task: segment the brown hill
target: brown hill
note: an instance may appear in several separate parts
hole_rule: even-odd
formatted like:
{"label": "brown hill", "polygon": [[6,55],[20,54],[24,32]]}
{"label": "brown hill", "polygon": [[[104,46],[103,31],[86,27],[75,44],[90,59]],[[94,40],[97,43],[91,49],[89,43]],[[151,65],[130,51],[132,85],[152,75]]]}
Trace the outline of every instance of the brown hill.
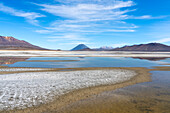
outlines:
{"label": "brown hill", "polygon": [[146,51],[155,52],[153,51],[157,52],[155,51],[160,52],[168,52],[169,51],[170,53],[170,46],[164,45],[165,44],[155,43],[151,43],[147,44],[143,44],[130,46],[126,46],[119,48],[112,49],[112,51]]}
{"label": "brown hill", "polygon": [[17,38],[5,36],[0,36],[0,50],[46,50],[46,49],[33,45],[25,41],[16,39]]}

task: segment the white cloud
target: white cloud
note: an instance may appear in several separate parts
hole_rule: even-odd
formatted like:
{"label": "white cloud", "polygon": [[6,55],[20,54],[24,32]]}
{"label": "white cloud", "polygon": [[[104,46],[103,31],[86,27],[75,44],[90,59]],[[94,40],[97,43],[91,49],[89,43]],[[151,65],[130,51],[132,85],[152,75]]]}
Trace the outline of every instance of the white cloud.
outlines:
{"label": "white cloud", "polygon": [[114,20],[119,18],[123,18],[127,15],[123,15],[126,13],[131,11],[132,10],[127,10],[121,11],[120,8],[129,7],[134,5],[132,1],[122,2],[124,1],[120,1],[118,2],[113,3],[109,5],[102,4],[104,5],[96,4],[85,4],[67,5],[53,5],[41,4],[40,6],[44,7],[40,10],[46,11],[47,12],[64,18],[73,19],[84,21],[92,21],[109,20]]}
{"label": "white cloud", "polygon": [[168,20],[163,20],[165,21],[160,21],[155,23],[148,27],[147,28],[144,32],[143,35],[144,33],[144,38],[145,36],[147,40],[150,40],[146,42],[148,43],[152,43],[154,42],[159,43],[163,43],[170,44],[170,21]]}
{"label": "white cloud", "polygon": [[113,46],[114,48],[126,46],[124,45],[131,45],[128,43],[120,43],[118,44],[113,44]]}
{"label": "white cloud", "polygon": [[[45,33],[56,32],[80,32],[87,33],[116,32],[135,32],[136,30],[134,29],[138,28],[138,26],[124,22],[124,20],[129,19],[151,19],[162,18],[160,17],[153,17],[150,15],[137,16],[129,15],[129,12],[135,11],[137,10],[132,7],[136,5],[132,0],[122,1],[124,0],[56,0],[56,1],[61,3],[57,4],[51,4],[53,5],[47,4],[35,4],[41,7],[40,9],[51,14],[55,15],[57,20],[50,25],[51,26],[44,28],[46,29]],[[44,33],[39,30],[38,33]]]}
{"label": "white cloud", "polygon": [[129,19],[158,19],[165,18],[167,16],[162,16],[154,17],[150,15],[144,15],[142,16],[129,16]]}
{"label": "white cloud", "polygon": [[[50,25],[51,26],[44,28],[46,29],[45,33],[56,32],[56,33],[63,32],[74,32],[79,33],[77,32],[89,33],[110,32],[123,32],[123,31],[128,32],[132,32],[136,31],[132,29],[135,29],[133,24],[130,25],[122,22],[120,26],[125,27],[121,30],[114,30],[112,29],[117,29],[117,25],[114,24],[120,24],[120,21],[129,18],[128,17],[127,13],[132,11],[136,11],[133,9],[126,9],[135,5],[133,1],[129,0],[128,1],[112,0],[64,0],[66,1],[59,0],[55,0],[62,3],[58,4],[54,4],[52,5],[46,4],[35,4],[41,7],[41,10],[49,13],[55,15],[57,20]],[[43,32],[39,30],[35,32],[43,33]],[[105,28],[109,29],[107,30],[103,29]]]}
{"label": "white cloud", "polygon": [[36,30],[35,32],[39,33],[44,34],[52,33],[54,31],[48,30]]}
{"label": "white cloud", "polygon": [[[136,11],[136,10],[133,6],[137,5],[131,0],[55,0],[61,3],[51,4],[37,4],[35,5],[39,6],[41,11],[44,11],[56,17],[56,20],[51,23],[48,27],[46,27],[42,30],[37,30],[36,32],[42,33],[46,33],[61,34],[61,36],[54,36],[57,38],[50,39],[47,41],[59,41],[64,39],[67,41],[78,41],[78,43],[85,40],[80,40],[81,38],[84,39],[88,39],[92,37],[86,37],[86,33],[89,36],[94,34],[98,34],[94,36],[96,37],[103,33],[131,33],[136,32],[136,30],[139,26],[133,24],[133,22],[131,23],[127,23],[126,20],[129,19],[157,19],[162,17],[154,17],[151,15],[144,15],[140,16],[130,15],[131,12]],[[79,36],[72,36],[64,35],[68,33],[71,34],[76,34]],[[115,43],[114,47],[118,46],[118,47],[125,44],[125,43],[117,45]],[[71,45],[71,42],[67,42],[70,43]],[[77,38],[74,37],[79,37]]]}
{"label": "white cloud", "polygon": [[4,5],[5,4],[0,3],[0,11],[5,12],[3,13],[7,13],[11,15],[25,18],[29,23],[33,24],[37,24],[38,21],[36,19],[40,17],[46,17],[43,15],[38,13],[32,12],[26,12],[18,10],[15,9]]}
{"label": "white cloud", "polygon": [[134,17],[131,18],[135,19],[151,19],[153,17],[150,15],[145,15],[144,16]]}
{"label": "white cloud", "polygon": [[79,33],[79,34],[82,33],[80,34],[84,33],[82,34],[87,33],[97,33],[112,32],[116,32],[118,33],[123,32],[121,33],[125,32],[123,33],[130,32],[135,32],[135,30],[129,28],[135,28],[133,27],[121,27],[123,28],[116,27],[120,29],[102,29],[102,30],[100,29],[98,30],[94,28],[95,29],[91,29],[93,30],[87,28],[87,29],[78,28],[78,26],[74,27],[70,28],[72,27],[55,28],[51,28],[51,27],[45,29],[47,30],[36,30],[35,32],[43,34],[56,33],[58,33],[56,32],[57,30],[59,34],[60,33],[61,33],[65,34],[66,32]]}
{"label": "white cloud", "polygon": [[72,42],[64,43],[59,43],[59,45],[72,45],[85,44],[92,44],[92,43],[81,41],[70,41]]}
{"label": "white cloud", "polygon": [[68,41],[87,41],[90,39],[84,38],[76,34],[68,34],[64,35],[52,36],[48,37],[49,38],[48,41],[52,41],[53,42],[62,40],[61,41],[63,40]]}
{"label": "white cloud", "polygon": [[90,41],[91,40],[85,37],[80,36],[82,35],[74,34],[65,34],[61,35],[63,34],[59,35],[47,37],[49,39],[46,41],[51,42],[57,42],[59,46],[75,45],[82,44],[91,44]]}
{"label": "white cloud", "polygon": [[135,32],[135,30],[129,30],[131,29],[123,30],[118,30],[114,29],[112,30],[107,30],[110,32]]}
{"label": "white cloud", "polygon": [[55,1],[65,4],[103,4],[101,5],[105,4],[109,5],[113,4],[117,4],[116,8],[117,7],[128,7],[129,5],[129,4],[133,3],[133,4],[135,3],[131,0],[126,1],[128,2],[123,2],[123,0],[55,0]]}
{"label": "white cloud", "polygon": [[152,41],[150,42],[162,43],[170,42],[170,38],[162,38],[164,39],[154,40],[156,41]]}

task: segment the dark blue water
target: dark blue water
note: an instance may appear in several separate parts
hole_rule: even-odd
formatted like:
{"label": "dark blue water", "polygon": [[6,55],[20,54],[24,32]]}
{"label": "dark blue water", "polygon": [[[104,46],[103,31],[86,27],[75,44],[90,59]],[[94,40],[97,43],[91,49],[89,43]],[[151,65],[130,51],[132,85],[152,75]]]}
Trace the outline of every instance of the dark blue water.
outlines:
{"label": "dark blue water", "polygon": [[71,68],[88,67],[143,67],[152,68],[152,66],[160,66],[160,64],[169,63],[170,63],[170,58],[165,59],[157,61],[152,61],[144,59],[125,58],[120,57],[122,58],[116,57],[118,58],[112,57],[82,57],[84,58],[76,57],[33,57],[26,60],[80,60],[78,61],[60,62],[30,62],[20,61],[13,64],[3,64],[3,66],[16,67],[32,67],[49,68]]}

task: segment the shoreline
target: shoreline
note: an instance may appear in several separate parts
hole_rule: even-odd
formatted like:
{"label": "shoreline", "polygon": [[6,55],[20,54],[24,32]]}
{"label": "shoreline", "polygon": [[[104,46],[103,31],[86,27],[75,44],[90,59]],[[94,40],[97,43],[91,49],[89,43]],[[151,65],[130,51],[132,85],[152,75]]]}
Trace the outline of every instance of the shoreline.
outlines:
{"label": "shoreline", "polygon": [[18,57],[151,57],[156,58],[161,57],[170,58],[170,52],[150,52],[134,51],[20,51],[22,50],[14,51],[9,51],[5,50],[7,51],[0,51],[0,57],[11,57],[9,56]]}
{"label": "shoreline", "polygon": [[[112,113],[145,113],[149,112],[158,113],[169,113],[170,111],[170,107],[169,109],[170,103],[170,97],[169,82],[166,82],[170,80],[169,78],[167,78],[164,82],[164,76],[169,77],[170,69],[169,67],[169,69],[165,67],[154,67],[157,69],[151,69],[150,71],[152,74],[152,81],[147,82],[138,84],[134,84],[134,85],[110,91],[105,91],[89,98],[74,102],[63,108],[61,113]],[[159,82],[162,81],[163,83]]]}
{"label": "shoreline", "polygon": [[54,99],[54,101],[47,104],[43,104],[39,106],[27,108],[22,110],[19,110],[3,111],[3,113],[5,112],[12,113],[23,113],[32,112],[36,113],[49,111],[49,109],[51,113],[53,111],[57,112],[61,110],[64,107],[76,101],[80,100],[85,99],[93,95],[95,95],[105,91],[116,90],[114,89],[120,88],[131,85],[143,82],[147,82],[151,79],[149,75],[150,75],[149,70],[145,68],[132,68],[126,67],[128,68],[121,67],[123,68],[118,67],[114,67],[112,68],[76,68],[76,72],[78,70],[93,70],[110,69],[118,69],[131,70],[137,72],[138,74],[129,80],[124,82],[111,85],[104,85],[92,87],[85,88],[76,90],[64,95],[59,97],[59,98]]}
{"label": "shoreline", "polygon": [[27,60],[25,61],[23,62],[72,62],[81,61],[79,60]]}

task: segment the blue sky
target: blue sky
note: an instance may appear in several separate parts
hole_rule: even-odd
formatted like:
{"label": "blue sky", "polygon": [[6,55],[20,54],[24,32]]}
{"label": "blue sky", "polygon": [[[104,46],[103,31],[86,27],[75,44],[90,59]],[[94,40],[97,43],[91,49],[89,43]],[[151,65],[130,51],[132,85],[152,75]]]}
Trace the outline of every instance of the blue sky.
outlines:
{"label": "blue sky", "polygon": [[0,35],[5,36],[12,36],[21,40],[25,40],[33,44],[43,47],[51,49],[70,49],[78,44],[83,43],[93,48],[97,47],[106,46],[119,47],[125,45],[130,45],[144,43],[155,42],[162,43],[170,45],[170,0],[1,0],[0,3]]}

